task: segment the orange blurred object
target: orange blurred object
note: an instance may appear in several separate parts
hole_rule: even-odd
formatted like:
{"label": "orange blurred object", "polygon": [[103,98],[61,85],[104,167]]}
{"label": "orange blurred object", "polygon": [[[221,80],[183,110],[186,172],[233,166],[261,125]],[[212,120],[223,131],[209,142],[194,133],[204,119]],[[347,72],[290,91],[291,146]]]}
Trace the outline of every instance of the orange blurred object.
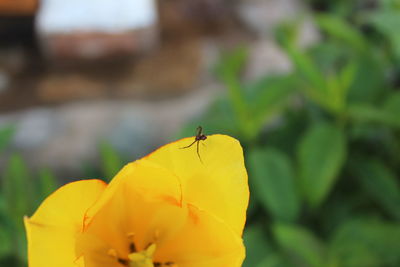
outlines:
{"label": "orange blurred object", "polygon": [[38,0],[0,0],[0,16],[3,15],[32,15],[36,12],[38,5]]}

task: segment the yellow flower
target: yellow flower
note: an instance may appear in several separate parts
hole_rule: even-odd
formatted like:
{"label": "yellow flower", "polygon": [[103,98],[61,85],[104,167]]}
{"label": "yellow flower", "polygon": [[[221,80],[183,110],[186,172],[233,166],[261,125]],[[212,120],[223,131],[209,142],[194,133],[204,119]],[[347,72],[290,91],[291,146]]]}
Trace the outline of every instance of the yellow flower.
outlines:
{"label": "yellow flower", "polygon": [[245,253],[241,237],[245,221],[249,195],[246,173],[241,146],[237,140],[223,135],[212,135],[200,143],[201,162],[198,157],[195,146],[185,149],[179,149],[193,142],[193,138],[186,138],[162,147],[146,157],[125,166],[108,185],[98,180],[84,180],[68,184],[62,187],[46,199],[31,218],[25,218],[28,240],[28,251],[29,267],[65,267],[74,266],[97,267],[101,266],[158,267],[228,267],[241,266]]}

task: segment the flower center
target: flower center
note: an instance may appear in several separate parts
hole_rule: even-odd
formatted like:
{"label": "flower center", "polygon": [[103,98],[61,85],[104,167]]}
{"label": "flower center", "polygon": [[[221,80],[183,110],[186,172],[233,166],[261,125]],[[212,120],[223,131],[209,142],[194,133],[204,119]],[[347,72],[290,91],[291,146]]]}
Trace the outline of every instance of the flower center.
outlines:
{"label": "flower center", "polygon": [[156,244],[152,244],[148,246],[148,248],[142,251],[138,252],[133,252],[128,255],[129,261],[129,267],[154,267],[153,262],[153,256],[156,249]]}
{"label": "flower center", "polygon": [[153,257],[156,250],[156,244],[152,243],[145,249],[141,251],[137,251],[136,247],[133,241],[133,235],[129,234],[130,243],[129,248],[130,252],[128,255],[127,259],[122,258],[118,257],[116,250],[110,249],[108,253],[111,257],[115,258],[121,265],[129,267],[178,267],[175,263],[169,261],[165,262],[157,262],[153,261]]}

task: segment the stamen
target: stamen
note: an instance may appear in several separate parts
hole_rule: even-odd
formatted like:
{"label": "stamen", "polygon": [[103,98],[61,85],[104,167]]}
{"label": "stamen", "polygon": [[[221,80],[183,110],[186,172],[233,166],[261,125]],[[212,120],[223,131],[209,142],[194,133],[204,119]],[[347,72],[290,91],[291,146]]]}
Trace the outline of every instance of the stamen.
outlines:
{"label": "stamen", "polygon": [[134,242],[134,235],[135,237],[134,233],[128,233],[128,240],[130,241],[129,248],[130,253],[138,252],[137,251],[137,249]]}
{"label": "stamen", "polygon": [[134,238],[135,234],[131,232],[130,232],[127,234],[128,240],[133,242],[134,240]]}
{"label": "stamen", "polygon": [[124,259],[118,259],[118,262],[123,265],[125,266],[129,266],[129,261]]}
{"label": "stamen", "polygon": [[116,250],[114,249],[109,249],[107,254],[116,260],[121,264],[127,266],[129,265],[129,261],[124,259],[119,258]]}
{"label": "stamen", "polygon": [[114,249],[108,249],[108,255],[113,258],[119,263],[125,266],[146,267],[178,267],[175,263],[170,261],[164,262],[153,262],[153,257],[156,251],[156,241],[159,237],[160,233],[157,229],[154,236],[154,242],[150,243],[144,250],[138,251],[135,245],[134,240],[134,233],[128,233],[129,247],[130,252],[128,255],[127,259],[121,258],[118,255],[117,251]]}
{"label": "stamen", "polygon": [[129,246],[130,253],[134,253],[138,251],[137,250],[135,245],[132,241]]}
{"label": "stamen", "polygon": [[146,255],[149,257],[153,257],[154,254],[156,250],[156,244],[152,243],[154,244],[151,244],[147,247],[145,251],[146,251]]}
{"label": "stamen", "polygon": [[118,258],[117,251],[114,249],[109,249],[107,254],[113,258],[117,259]]}
{"label": "stamen", "polygon": [[159,267],[166,266],[173,267],[177,267],[177,265],[175,263],[171,262],[159,263],[161,262],[154,262],[153,265],[154,263],[154,267]]}

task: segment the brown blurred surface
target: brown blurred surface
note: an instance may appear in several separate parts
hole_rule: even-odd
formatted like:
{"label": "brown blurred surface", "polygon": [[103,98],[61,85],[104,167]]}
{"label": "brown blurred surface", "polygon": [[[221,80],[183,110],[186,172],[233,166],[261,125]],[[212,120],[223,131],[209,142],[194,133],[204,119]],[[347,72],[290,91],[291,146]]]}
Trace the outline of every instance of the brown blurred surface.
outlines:
{"label": "brown blurred surface", "polygon": [[0,15],[31,15],[35,13],[37,9],[38,5],[38,0],[0,0]]}
{"label": "brown blurred surface", "polygon": [[39,62],[34,63],[29,67],[30,71],[25,71],[15,74],[10,88],[0,94],[0,111],[23,108],[35,105],[46,104],[57,104],[74,100],[87,99],[124,98],[128,97],[157,98],[180,94],[192,89],[198,80],[201,66],[201,42],[195,39],[165,44],[156,51],[136,59],[116,58],[112,60],[91,62],[77,66],[59,66],[50,68]]}
{"label": "brown blurred surface", "polygon": [[49,50],[45,51],[48,56],[56,57],[60,60],[74,60],[82,58],[91,59],[95,59],[99,57],[110,57],[128,54],[134,54],[140,45],[141,44],[141,40],[137,38],[135,33],[129,32],[112,34],[102,33],[86,33],[76,32],[78,33],[62,34],[53,34],[46,36],[46,42],[45,47]]}
{"label": "brown blurred surface", "polygon": [[96,33],[72,33],[68,37],[60,36],[56,38],[49,37],[48,42],[54,42],[52,47],[56,48],[58,55],[79,55],[85,47],[76,44],[87,43],[86,49],[96,54],[96,46],[110,56],[98,60],[93,54],[91,58],[77,60],[72,57],[58,58],[47,57],[52,51],[46,51],[46,43],[42,44],[42,49],[35,48],[26,43],[22,43],[21,49],[13,51],[14,56],[10,59],[23,58],[22,62],[17,70],[10,71],[10,65],[5,58],[9,58],[9,51],[0,48],[0,70],[6,73],[9,77],[9,84],[5,90],[0,91],[0,111],[7,111],[41,105],[50,105],[79,100],[85,100],[139,98],[158,98],[173,96],[187,92],[196,88],[204,73],[209,71],[204,63],[207,52],[207,44],[211,42],[213,47],[218,47],[227,40],[232,43],[242,40],[243,29],[238,25],[231,7],[223,0],[210,1],[206,0],[196,0],[191,2],[180,0],[165,0],[159,2],[159,10],[160,18],[158,27],[161,35],[159,45],[155,47],[149,47],[148,51],[140,54],[124,53],[135,49],[135,45],[145,45],[142,40],[135,40],[135,36],[128,33],[115,36]]}

